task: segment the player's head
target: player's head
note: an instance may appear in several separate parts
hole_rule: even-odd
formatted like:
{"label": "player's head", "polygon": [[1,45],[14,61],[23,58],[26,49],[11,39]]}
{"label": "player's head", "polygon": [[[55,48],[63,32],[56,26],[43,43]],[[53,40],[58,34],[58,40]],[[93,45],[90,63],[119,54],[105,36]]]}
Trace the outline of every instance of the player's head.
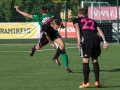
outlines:
{"label": "player's head", "polygon": [[48,13],[48,10],[46,6],[42,6],[41,8],[40,6],[40,11],[43,15],[44,14]]}
{"label": "player's head", "polygon": [[82,16],[86,16],[87,14],[87,9],[83,8],[80,8],[78,12],[78,16],[81,17]]}
{"label": "player's head", "polygon": [[57,30],[61,25],[61,21],[58,19],[54,19],[51,23],[51,28],[52,26],[54,30]]}

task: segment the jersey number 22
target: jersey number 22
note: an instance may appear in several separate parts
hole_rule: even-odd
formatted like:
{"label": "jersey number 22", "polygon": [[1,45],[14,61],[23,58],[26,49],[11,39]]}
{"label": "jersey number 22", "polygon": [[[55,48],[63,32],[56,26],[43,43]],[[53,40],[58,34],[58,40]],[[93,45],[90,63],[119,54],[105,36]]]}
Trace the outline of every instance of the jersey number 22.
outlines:
{"label": "jersey number 22", "polygon": [[86,29],[95,30],[94,25],[95,24],[94,21],[93,21],[89,19],[82,19],[81,22],[85,24],[83,25],[82,29]]}

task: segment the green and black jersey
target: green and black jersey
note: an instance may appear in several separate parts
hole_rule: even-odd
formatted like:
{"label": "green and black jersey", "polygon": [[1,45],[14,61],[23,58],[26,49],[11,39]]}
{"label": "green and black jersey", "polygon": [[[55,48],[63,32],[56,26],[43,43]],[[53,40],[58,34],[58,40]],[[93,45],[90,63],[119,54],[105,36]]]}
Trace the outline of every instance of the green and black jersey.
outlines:
{"label": "green and black jersey", "polygon": [[50,18],[55,16],[52,14],[40,14],[38,15],[32,15],[32,19],[38,22],[41,27],[42,25],[42,24],[48,20]]}

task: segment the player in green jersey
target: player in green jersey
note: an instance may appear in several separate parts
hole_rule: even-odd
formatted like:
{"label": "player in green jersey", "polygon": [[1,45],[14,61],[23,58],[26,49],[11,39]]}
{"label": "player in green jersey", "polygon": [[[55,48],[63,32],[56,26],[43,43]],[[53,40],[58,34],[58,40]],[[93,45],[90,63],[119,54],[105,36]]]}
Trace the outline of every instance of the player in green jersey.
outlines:
{"label": "player in green jersey", "polygon": [[[42,13],[37,15],[32,15],[22,11],[18,9],[18,6],[14,6],[14,7],[18,13],[22,14],[24,16],[32,19],[38,22],[41,28],[42,28],[42,24],[48,20],[52,17],[54,17],[54,15],[53,14],[49,14],[48,11],[47,7],[46,6],[42,6],[40,9],[40,13]],[[40,33],[40,37],[37,45],[35,45],[32,49],[30,53],[30,56],[33,56],[36,50],[42,49],[41,48],[41,47],[49,43],[45,43],[46,41],[45,42],[46,38],[46,37],[42,31],[41,29]],[[65,66],[66,67],[68,67],[68,57],[66,53],[66,52],[62,54],[62,59]],[[53,60],[55,59],[51,60],[56,63],[56,64],[60,66],[60,64],[58,60],[58,59]],[[69,70],[66,69],[67,72],[72,72],[69,68]]]}

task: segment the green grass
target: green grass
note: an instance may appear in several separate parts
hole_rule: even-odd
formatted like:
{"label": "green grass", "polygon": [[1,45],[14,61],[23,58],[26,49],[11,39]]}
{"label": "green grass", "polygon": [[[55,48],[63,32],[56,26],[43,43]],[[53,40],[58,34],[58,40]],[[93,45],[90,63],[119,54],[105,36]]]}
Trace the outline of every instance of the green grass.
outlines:
{"label": "green grass", "polygon": [[[0,90],[79,90],[78,86],[80,85],[83,80],[82,67],[82,62],[80,56],[79,58],[78,50],[76,47],[78,45],[74,44],[66,44],[66,47],[74,47],[76,48],[67,48],[66,50],[68,54],[69,60],[69,66],[73,72],[74,73],[68,73],[65,71],[63,63],[60,55],[59,60],[62,65],[60,66],[55,65],[51,60],[55,52],[55,50],[50,50],[52,49],[50,45],[45,46],[45,47],[41,49],[46,51],[37,51],[33,57],[29,57],[29,52],[31,49],[33,45],[25,44],[1,44],[0,47]],[[101,90],[119,90],[120,88],[120,83],[119,85],[120,79],[119,80],[120,74],[120,44],[110,44],[108,49],[106,50],[102,49],[102,52],[100,57],[99,60],[101,72],[100,73],[100,81],[102,85],[102,86]],[[94,73],[93,75],[91,60],[90,62],[90,66],[91,70],[90,77],[91,88],[86,89],[88,90],[97,90],[99,89],[94,87]]]}

